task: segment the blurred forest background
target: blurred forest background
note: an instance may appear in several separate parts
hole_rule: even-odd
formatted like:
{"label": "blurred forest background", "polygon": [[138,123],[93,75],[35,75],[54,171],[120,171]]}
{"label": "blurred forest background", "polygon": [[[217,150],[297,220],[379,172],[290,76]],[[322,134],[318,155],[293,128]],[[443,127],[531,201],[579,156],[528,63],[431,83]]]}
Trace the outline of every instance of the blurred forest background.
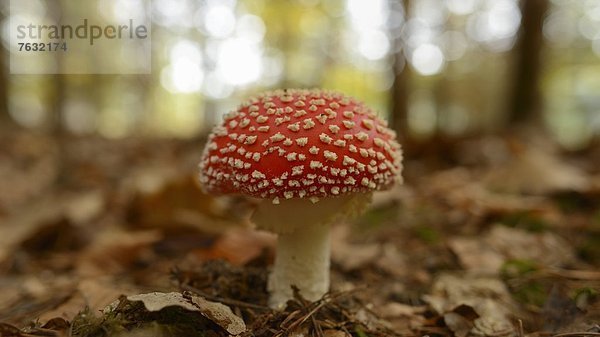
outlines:
{"label": "blurred forest background", "polygon": [[[600,131],[600,2],[596,0],[425,0],[414,1],[308,0],[287,1],[205,0],[153,0],[150,10],[153,20],[152,75],[102,75],[10,76],[6,71],[9,55],[3,51],[3,70],[0,81],[2,123],[36,131],[119,138],[131,136],[166,137],[194,137],[208,131],[224,114],[250,95],[265,89],[292,87],[321,87],[339,90],[363,100],[392,121],[402,136],[424,139],[437,135],[454,136],[496,132],[523,121],[534,121],[539,128],[546,128],[564,148],[576,150],[587,146]],[[143,0],[87,1],[102,20],[114,22],[124,15],[145,10]],[[26,12],[37,15],[36,20],[55,16],[69,1],[39,1]],[[8,1],[3,1],[2,12],[7,27]],[[69,62],[94,62],[65,54]],[[7,47],[8,35],[5,30],[2,43]],[[109,50],[102,57],[114,57]]]}

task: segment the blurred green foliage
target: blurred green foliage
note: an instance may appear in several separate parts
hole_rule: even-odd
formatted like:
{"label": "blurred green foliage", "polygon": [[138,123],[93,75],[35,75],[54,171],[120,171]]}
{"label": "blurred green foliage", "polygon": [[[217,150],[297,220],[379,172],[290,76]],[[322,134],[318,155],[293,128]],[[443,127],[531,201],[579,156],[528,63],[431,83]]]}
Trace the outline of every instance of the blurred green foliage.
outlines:
{"label": "blurred green foliage", "polygon": [[[32,129],[53,130],[59,127],[76,134],[98,134],[108,137],[126,137],[131,135],[193,137],[205,133],[227,112],[250,95],[266,89],[286,87],[321,87],[342,91],[363,100],[387,118],[393,108],[402,112],[411,135],[425,138],[437,133],[453,135],[492,131],[502,126],[510,109],[508,95],[513,85],[515,44],[523,19],[518,0],[430,1],[288,0],[284,1],[210,0],[200,2],[155,0],[148,9],[153,15],[152,43],[152,73],[148,75],[113,75],[11,76],[6,78],[9,113],[18,124]],[[585,146],[600,130],[600,101],[597,94],[600,90],[600,16],[600,5],[592,1],[550,2],[541,30],[544,38],[541,83],[545,123],[564,146],[574,148]],[[77,10],[100,8],[104,21],[123,16],[121,0],[78,4]],[[64,59],[68,62],[94,62],[90,60]],[[48,16],[51,10],[34,12]],[[108,51],[99,58],[112,57]]]}

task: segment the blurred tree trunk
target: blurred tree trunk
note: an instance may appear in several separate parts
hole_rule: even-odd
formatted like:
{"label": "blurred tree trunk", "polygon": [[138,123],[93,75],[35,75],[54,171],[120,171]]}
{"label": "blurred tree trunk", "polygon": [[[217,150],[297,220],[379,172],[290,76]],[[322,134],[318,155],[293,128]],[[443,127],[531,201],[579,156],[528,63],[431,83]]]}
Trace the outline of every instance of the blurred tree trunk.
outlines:
{"label": "blurred tree trunk", "polygon": [[[57,139],[61,139],[64,133],[63,122],[63,115],[65,94],[66,78],[65,74],[60,73],[65,71],[64,64],[63,53],[59,52],[55,53],[57,71],[56,74],[52,75],[52,88],[51,101],[49,102],[50,122],[50,126],[52,134]],[[62,0],[56,0],[52,2],[54,6],[50,6],[51,14],[57,24],[62,24],[63,9]]]}
{"label": "blurred tree trunk", "polygon": [[540,62],[543,45],[543,38],[542,29],[544,16],[548,7],[548,0],[521,0],[522,21],[518,39],[515,51],[515,61],[512,94],[509,104],[508,122],[511,124],[523,124],[539,122],[541,118],[542,105],[539,87],[539,82],[541,66]]}
{"label": "blurred tree trunk", "polygon": [[[49,102],[50,122],[51,133],[53,138],[56,142],[59,156],[56,183],[61,184],[65,182],[69,176],[67,172],[69,158],[68,157],[68,150],[66,147],[67,140],[64,125],[64,106],[66,91],[66,75],[61,73],[66,70],[64,67],[64,60],[63,53],[57,52],[55,53],[57,68],[57,73],[52,76],[52,90],[51,101]],[[62,24],[63,8],[62,0],[56,0],[51,8],[52,14],[58,24]]]}
{"label": "blurred tree trunk", "polygon": [[283,77],[280,85],[283,88],[293,88],[297,87],[296,83],[290,78],[291,58],[296,42],[299,37],[293,35],[293,26],[292,28],[293,21],[291,17],[297,12],[295,11],[292,3],[289,1],[273,2],[275,6],[275,11],[281,15],[280,30],[276,40],[276,44],[283,54]]}
{"label": "blurred tree trunk", "polygon": [[[57,139],[62,139],[65,133],[64,126],[64,118],[63,113],[64,107],[65,93],[66,79],[64,74],[54,74],[52,82],[52,101],[50,105],[51,125],[52,135]],[[57,58],[58,60],[57,64],[59,68],[62,67],[62,57],[58,56]]]}
{"label": "blurred tree trunk", "polygon": [[[8,51],[4,50],[4,48],[0,48],[0,125],[10,128],[15,124],[12,118],[10,117],[8,107],[8,92],[9,88],[8,83],[8,75],[9,71],[8,67],[9,63],[8,61],[9,53]],[[0,12],[0,21],[4,22],[5,16]]]}
{"label": "blurred tree trunk", "polygon": [[[395,76],[391,94],[392,103],[391,106],[390,127],[397,133],[399,137],[405,137],[409,134],[409,129],[407,121],[408,113],[408,92],[409,72],[408,65],[395,59],[393,67]],[[403,68],[399,69],[398,63],[404,64]],[[401,55],[397,55],[394,57],[404,57]]]}
{"label": "blurred tree trunk", "polygon": [[7,52],[0,48],[0,124],[7,127],[14,125],[14,121],[12,119],[9,114],[8,107],[8,80],[6,63]]}
{"label": "blurred tree trunk", "polygon": [[[393,56],[393,64],[392,68],[394,73],[394,81],[391,90],[391,105],[390,126],[398,135],[400,139],[407,137],[409,130],[407,119],[408,117],[408,90],[410,74],[410,70],[406,60],[403,54],[403,49],[402,40],[398,33],[392,31],[390,35],[395,37],[392,43],[395,53]],[[391,5],[404,8],[405,22],[409,17],[410,0],[395,0]],[[393,24],[390,29],[394,29]]]}

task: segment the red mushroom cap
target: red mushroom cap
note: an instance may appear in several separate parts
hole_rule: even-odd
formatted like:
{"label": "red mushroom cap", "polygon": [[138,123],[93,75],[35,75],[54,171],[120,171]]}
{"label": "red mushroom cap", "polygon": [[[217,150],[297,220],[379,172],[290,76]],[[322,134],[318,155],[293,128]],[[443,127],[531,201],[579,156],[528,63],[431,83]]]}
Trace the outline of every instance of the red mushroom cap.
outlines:
{"label": "red mushroom cap", "polygon": [[401,181],[402,153],[393,131],[364,104],[340,93],[313,89],[309,90],[290,89],[266,92],[245,102],[238,110],[228,113],[223,123],[213,129],[200,164],[200,183],[207,192],[222,194],[237,193],[263,198],[273,198],[275,203],[281,198],[323,197],[385,189]]}

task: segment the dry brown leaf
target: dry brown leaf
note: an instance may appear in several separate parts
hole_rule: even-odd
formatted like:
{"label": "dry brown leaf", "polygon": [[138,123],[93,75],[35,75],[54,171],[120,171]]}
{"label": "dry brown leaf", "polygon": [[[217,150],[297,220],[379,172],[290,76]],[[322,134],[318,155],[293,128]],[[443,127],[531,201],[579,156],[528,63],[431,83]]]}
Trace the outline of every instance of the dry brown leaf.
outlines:
{"label": "dry brown leaf", "polygon": [[276,237],[274,234],[266,232],[243,228],[234,228],[223,233],[211,247],[196,254],[205,259],[223,259],[228,261],[235,265],[243,265],[257,257],[266,249],[275,247]]}
{"label": "dry brown leaf", "polygon": [[407,271],[408,273],[415,272],[415,270],[411,270],[409,271],[407,258],[405,254],[401,251],[393,244],[389,243],[385,243],[381,248],[382,253],[380,258],[377,259],[376,264],[379,268],[385,271],[391,275],[395,277],[401,278],[407,275]]}
{"label": "dry brown leaf", "polygon": [[36,239],[32,237],[45,225],[56,223],[62,220],[67,221],[70,225],[77,226],[81,225],[99,215],[104,206],[104,201],[102,193],[95,191],[83,193],[56,195],[49,195],[42,198],[8,219],[0,227],[0,263],[6,260],[15,250],[23,242],[30,239]]}
{"label": "dry brown leaf", "polygon": [[434,174],[427,179],[427,184],[422,188],[426,195],[436,199],[441,199],[445,201],[452,207],[478,215],[482,216],[490,213],[506,213],[522,211],[545,211],[547,207],[544,203],[544,199],[539,197],[515,195],[495,193],[489,189],[480,182],[481,178],[477,175],[465,168],[455,168]]}
{"label": "dry brown leaf", "polygon": [[233,335],[238,335],[247,330],[244,321],[233,313],[229,307],[223,304],[206,300],[204,298],[197,296],[192,296],[191,300],[200,310],[203,315],[223,328],[229,333]]}
{"label": "dry brown leaf", "polygon": [[21,337],[23,336],[20,329],[12,325],[5,323],[0,323],[0,336],[7,337]]}
{"label": "dry brown leaf", "polygon": [[350,230],[348,226],[334,226],[332,233],[332,260],[340,266],[345,271],[358,270],[370,266],[374,266],[396,277],[402,277],[406,275],[407,266],[406,255],[397,248],[394,244],[388,243],[353,243],[349,242],[349,236]]}
{"label": "dry brown leaf", "polygon": [[350,243],[349,238],[350,230],[348,226],[334,226],[332,229],[332,260],[336,263],[340,265],[343,270],[348,271],[355,270],[374,262],[381,254],[381,246],[377,243],[366,243],[364,244]]}
{"label": "dry brown leaf", "polygon": [[579,191],[584,190],[589,186],[587,175],[580,169],[561,160],[555,155],[546,150],[531,145],[516,153],[512,157],[510,161],[500,166],[492,168],[489,173],[485,176],[484,180],[486,184],[491,190],[509,193],[521,193],[542,195],[560,191],[570,190]]}
{"label": "dry brown leaf", "polygon": [[155,292],[151,292],[153,293],[148,293],[132,295],[127,296],[127,300],[134,302],[141,301],[144,305],[147,310],[151,312],[156,312],[168,307],[174,306],[178,306],[190,311],[199,311],[197,307],[189,301],[183,297],[182,293],[174,292],[169,293]]}
{"label": "dry brown leaf", "polygon": [[123,285],[123,282],[117,282],[110,278],[96,278],[84,279],[78,283],[76,291],[66,302],[55,308],[42,314],[38,319],[44,322],[57,317],[63,318],[67,320],[71,320],[82,310],[87,307],[93,312],[98,312],[124,293],[130,293],[134,291],[134,287]]}
{"label": "dry brown leaf", "polygon": [[376,311],[379,316],[383,318],[411,317],[423,314],[426,310],[426,306],[414,306],[400,303],[396,302],[390,302],[377,308]]}
{"label": "dry brown leaf", "polygon": [[43,313],[65,303],[75,292],[75,280],[66,275],[59,275],[55,276],[47,275],[26,275],[28,276],[11,277],[9,276],[0,278],[0,287],[2,290],[0,293],[0,316],[5,322],[9,322],[15,324],[22,324],[33,320]]}
{"label": "dry brown leaf", "polygon": [[18,214],[25,204],[34,200],[54,183],[58,172],[58,162],[56,142],[42,135],[25,132],[19,132],[9,135],[3,134],[0,140],[0,179],[2,186],[0,190],[0,214],[3,209],[8,214]]}
{"label": "dry brown leaf", "polygon": [[157,312],[167,307],[176,306],[181,307],[189,311],[198,312],[227,331],[230,335],[238,335],[247,330],[244,321],[233,313],[229,307],[220,303],[208,301],[201,297],[197,296],[184,297],[181,293],[172,292],[168,293],[154,292],[152,293],[142,294],[127,296],[127,300],[132,301],[141,301],[148,311]]}
{"label": "dry brown leaf", "polygon": [[497,274],[505,261],[505,258],[498,252],[489,247],[485,241],[477,238],[473,238],[460,236],[448,240],[448,244],[450,248],[457,256],[462,267],[467,270],[484,274]]}
{"label": "dry brown leaf", "polygon": [[498,225],[493,227],[485,239],[488,244],[508,259],[527,259],[536,261],[545,266],[560,266],[574,260],[575,255],[570,244],[560,237],[551,232],[533,233],[520,229],[510,228],[502,225]]}
{"label": "dry brown leaf", "polygon": [[195,177],[191,175],[186,175],[182,177],[172,176],[167,180],[164,175],[146,172],[148,177],[137,183],[138,188],[133,200],[129,206],[127,215],[129,222],[137,227],[150,228],[158,228],[171,227],[175,225],[196,227],[200,230],[211,233],[220,233],[230,228],[239,226],[248,225],[249,211],[249,206],[240,199],[225,197],[216,197],[202,192],[197,185]]}
{"label": "dry brown leaf", "polygon": [[84,277],[104,276],[110,274],[115,274],[127,270],[143,250],[150,249],[150,245],[158,241],[162,238],[162,234],[156,230],[148,230],[144,231],[128,232],[118,228],[110,228],[110,227],[97,234],[94,241],[87,249],[77,256],[77,274]]}
{"label": "dry brown leaf", "polygon": [[63,214],[62,210],[66,201],[59,197],[55,196],[48,196],[37,201],[8,219],[0,227],[0,263],[6,260],[14,251],[19,244],[29,237],[33,233],[45,224],[49,222],[58,220]]}
{"label": "dry brown leaf", "polygon": [[456,237],[448,240],[449,246],[457,256],[462,266],[469,271],[487,274],[496,274],[500,272],[500,268],[507,260],[516,259],[536,261],[544,266],[553,267],[563,265],[574,260],[575,256],[571,246],[563,239],[550,232],[538,233],[533,233],[520,229],[511,228],[501,225],[497,225],[481,237]]}
{"label": "dry brown leaf", "polygon": [[456,337],[466,337],[472,329],[474,325],[473,321],[469,320],[466,318],[454,312],[448,312],[443,315],[444,322],[449,329],[453,332]]}
{"label": "dry brown leaf", "polygon": [[[473,327],[470,331],[470,334],[485,336],[508,335],[516,333],[511,322],[511,315],[517,312],[516,306],[503,282],[496,278],[473,275],[465,275],[441,274],[434,283],[430,295],[426,295],[422,298],[440,315],[444,315],[458,307],[464,305],[471,307],[480,317],[473,320]],[[461,326],[459,322],[455,321],[457,327]]]}

